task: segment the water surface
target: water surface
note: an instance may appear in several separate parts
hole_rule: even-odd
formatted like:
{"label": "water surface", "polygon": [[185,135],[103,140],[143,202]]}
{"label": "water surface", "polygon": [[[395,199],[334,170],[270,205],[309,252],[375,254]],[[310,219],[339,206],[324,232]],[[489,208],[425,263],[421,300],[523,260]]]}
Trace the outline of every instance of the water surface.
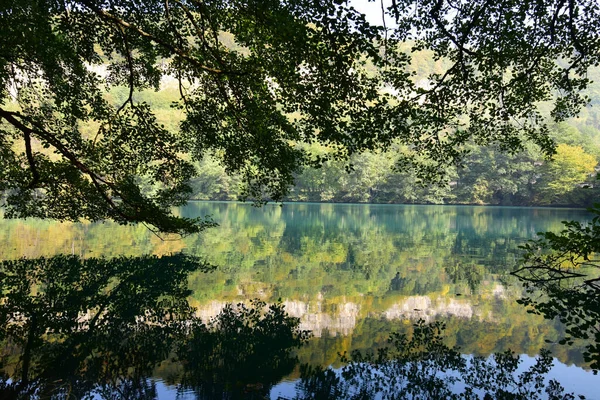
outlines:
{"label": "water surface", "polygon": [[[519,245],[542,231],[560,231],[563,220],[586,220],[591,217],[583,210],[538,208],[327,204],[296,203],[255,208],[248,204],[209,202],[194,202],[176,211],[182,216],[193,217],[210,215],[220,226],[204,233],[179,240],[162,240],[142,226],[120,226],[110,223],[76,224],[31,220],[3,220],[0,228],[2,259],[46,256],[59,253],[77,254],[83,257],[174,253],[179,251],[204,257],[219,268],[213,273],[195,273],[190,276],[191,303],[206,321],[217,315],[227,303],[258,298],[267,302],[281,300],[290,314],[301,319],[301,328],[311,330],[314,336],[298,353],[301,362],[315,365],[340,367],[338,353],[355,349],[368,350],[384,345],[391,331],[410,331],[412,322],[442,320],[448,325],[445,332],[447,344],[460,346],[462,353],[485,356],[510,349],[522,355],[535,356],[543,346],[550,347],[558,364],[557,371],[569,371],[583,383],[577,390],[600,383],[597,378],[586,372],[578,343],[571,347],[547,344],[558,340],[564,329],[558,324],[527,313],[516,301],[521,294],[520,286],[508,274],[520,259]],[[156,379],[167,379],[165,367],[155,369]],[[272,392],[290,395],[285,382]],[[297,370],[285,380],[294,381],[298,375]],[[161,386],[161,393],[171,393],[167,386]]]}

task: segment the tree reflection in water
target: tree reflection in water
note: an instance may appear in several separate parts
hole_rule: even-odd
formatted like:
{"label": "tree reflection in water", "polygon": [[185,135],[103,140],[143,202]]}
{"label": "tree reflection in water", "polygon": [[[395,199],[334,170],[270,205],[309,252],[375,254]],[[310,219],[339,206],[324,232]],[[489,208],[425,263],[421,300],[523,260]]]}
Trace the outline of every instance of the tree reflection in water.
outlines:
{"label": "tree reflection in water", "polygon": [[163,257],[146,257],[84,260],[74,256],[60,256],[32,260],[24,259],[0,263],[0,286],[2,294],[0,305],[0,398],[115,398],[138,399],[156,398],[157,390],[150,377],[154,368],[168,358],[183,366],[181,386],[193,389],[200,398],[226,398],[247,397],[249,388],[260,394],[268,392],[270,386],[289,373],[297,362],[290,352],[305,341],[308,334],[298,329],[299,320],[287,316],[281,304],[275,304],[263,313],[264,303],[256,302],[250,306],[227,307],[215,320],[205,324],[198,320],[188,302],[187,276],[191,271],[208,270],[212,267],[183,254]]}
{"label": "tree reflection in water", "polygon": [[546,319],[557,319],[564,323],[566,336],[559,340],[559,344],[572,344],[577,340],[585,340],[588,344],[583,354],[584,359],[596,373],[600,370],[600,203],[588,211],[596,215],[587,225],[577,221],[563,221],[564,229],[557,234],[551,232],[539,233],[540,237],[522,246],[525,251],[522,266],[511,274],[523,281],[527,296],[517,301],[529,308],[529,312],[543,315]]}
{"label": "tree reflection in water", "polygon": [[[299,329],[299,319],[288,316],[281,302],[269,306],[257,300],[247,305],[228,306],[212,321],[200,321],[189,304],[188,273],[199,270],[208,271],[213,268],[195,258],[180,255],[106,259],[81,259],[73,255],[0,262],[0,324],[0,399],[56,398],[96,398],[147,399],[156,398],[158,394],[152,375],[156,366],[169,364],[174,372],[166,382],[178,386],[178,394],[192,394],[201,399],[266,398],[273,385],[291,372],[298,362],[293,351],[308,340],[309,333]],[[302,378],[297,385],[299,398],[326,399],[413,398],[498,399],[573,398],[556,381],[544,382],[553,360],[545,351],[539,356],[535,365],[523,372],[517,371],[519,359],[510,353],[497,354],[491,358],[467,358],[443,343],[443,325],[438,322],[428,325],[421,321],[415,325],[412,336],[392,334],[388,348],[373,354],[353,353],[341,371],[305,366],[301,367]]]}
{"label": "tree reflection in water", "polygon": [[380,349],[377,354],[371,353],[364,354],[358,351],[353,352],[349,359],[344,354],[341,361],[348,362],[340,371],[303,366],[301,372],[302,377],[296,387],[298,399],[461,399],[518,399],[527,400],[547,398],[552,399],[575,399],[575,395],[566,393],[563,387],[556,381],[545,382],[545,377],[552,365],[552,358],[547,351],[542,351],[533,366],[522,372],[518,371],[519,357],[510,352],[499,353],[490,358],[462,356],[456,348],[447,347],[443,342],[444,323],[436,322],[428,324],[421,320],[414,325],[414,332],[410,338],[403,334],[391,334],[390,346]]}
{"label": "tree reflection in water", "polygon": [[254,301],[249,308],[240,303],[235,307],[228,305],[220,315],[209,323],[195,322],[179,351],[184,361],[184,372],[180,387],[184,390],[192,390],[199,399],[232,398],[266,398],[272,386],[292,371],[299,360],[291,353],[296,348],[300,347],[308,338],[310,332],[299,330],[299,319],[287,315],[282,304],[278,303],[269,306],[268,310],[263,314],[265,303]]}

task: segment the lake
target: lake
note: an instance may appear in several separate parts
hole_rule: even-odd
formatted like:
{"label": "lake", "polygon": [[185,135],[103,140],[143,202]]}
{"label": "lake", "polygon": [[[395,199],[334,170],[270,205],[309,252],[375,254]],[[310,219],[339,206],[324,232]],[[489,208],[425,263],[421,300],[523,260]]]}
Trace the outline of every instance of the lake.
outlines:
{"label": "lake", "polygon": [[[587,221],[591,217],[585,210],[565,209],[498,207],[291,203],[256,208],[248,204],[217,202],[193,202],[177,210],[178,215],[190,218],[209,215],[220,225],[203,233],[178,240],[163,240],[142,226],[120,226],[110,223],[86,223],[78,224],[31,220],[0,220],[0,242],[2,259],[33,258],[61,253],[78,255],[82,258],[173,254],[180,252],[201,257],[217,267],[212,273],[192,272],[189,276],[190,302],[198,316],[207,321],[219,314],[227,304],[259,299],[269,304],[280,300],[288,314],[300,319],[300,329],[312,331],[312,338],[296,352],[301,364],[341,369],[340,353],[355,351],[369,352],[385,346],[391,332],[412,332],[417,321],[445,321],[444,339],[447,346],[458,346],[462,354],[486,357],[510,349],[521,356],[524,364],[530,364],[543,346],[551,350],[556,363],[549,376],[558,378],[566,389],[594,398],[600,379],[586,370],[581,353],[584,344],[576,342],[571,347],[554,344],[565,331],[560,324],[526,312],[516,301],[523,294],[520,285],[509,273],[519,261],[521,244],[541,231],[560,231],[564,220]],[[173,364],[163,363],[153,372],[158,397],[163,398],[184,398],[191,393],[176,389]],[[300,373],[297,367],[271,389],[271,397],[294,398]]]}

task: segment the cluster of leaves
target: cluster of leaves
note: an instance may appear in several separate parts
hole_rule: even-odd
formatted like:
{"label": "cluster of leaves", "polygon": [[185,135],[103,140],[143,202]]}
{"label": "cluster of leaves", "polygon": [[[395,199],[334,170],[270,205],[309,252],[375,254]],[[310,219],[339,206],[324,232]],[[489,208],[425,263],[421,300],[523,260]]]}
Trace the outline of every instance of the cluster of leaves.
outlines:
{"label": "cluster of leaves", "polygon": [[595,215],[588,225],[575,221],[563,221],[565,229],[558,234],[550,232],[540,233],[541,237],[523,246],[525,253],[522,266],[513,272],[524,284],[528,295],[518,302],[530,308],[530,312],[541,314],[550,319],[558,318],[566,327],[566,336],[560,340],[559,344],[572,344],[574,339],[583,339],[591,341],[583,355],[592,368],[597,371],[600,367],[600,279],[598,272],[600,261],[597,257],[600,252],[600,204],[590,210]]}
{"label": "cluster of leaves", "polygon": [[[367,150],[386,150],[396,140],[413,151],[397,159],[397,167],[416,166],[419,179],[437,179],[446,165],[461,162],[467,143],[498,143],[503,150],[518,151],[525,140],[532,140],[547,156],[555,151],[538,109],[541,101],[554,101],[553,117],[557,122],[575,114],[585,102],[579,91],[587,86],[586,69],[598,63],[599,10],[594,0],[561,1],[551,4],[532,1],[394,1],[386,16],[397,20],[394,29],[371,25],[349,4],[336,0],[299,0],[171,1],[83,0],[69,1],[9,0],[0,8],[0,159],[4,167],[0,174],[0,187],[10,216],[32,216],[70,220],[85,218],[147,223],[164,232],[193,233],[207,227],[201,221],[175,217],[168,207],[183,203],[190,194],[189,180],[195,174],[189,157],[202,158],[207,151],[218,157],[228,172],[239,172],[247,186],[241,197],[281,200],[302,165],[319,166],[331,159],[347,160],[350,155]],[[139,89],[157,89],[166,78],[174,78],[180,95],[175,105],[185,114],[177,134],[158,124],[153,107],[135,98]],[[410,70],[412,53],[428,49],[436,60],[446,60],[448,67],[429,76],[425,84],[416,81]],[[107,101],[105,89],[124,85],[129,93],[120,105]],[[327,155],[313,154],[300,144],[317,142],[335,150]],[[139,179],[154,184],[151,194],[140,190]],[[224,35],[234,38],[232,45],[224,45]],[[83,132],[93,124],[95,132]]]}
{"label": "cluster of leaves", "polygon": [[545,383],[545,377],[552,365],[552,356],[543,350],[532,367],[519,373],[520,358],[511,352],[499,353],[486,359],[482,357],[465,358],[454,348],[450,348],[444,344],[444,324],[439,322],[428,324],[421,320],[414,325],[414,333],[410,338],[402,334],[392,334],[389,340],[391,347],[381,348],[377,354],[355,351],[350,358],[342,355],[342,361],[349,363],[339,371],[303,366],[302,377],[297,387],[299,398],[322,399],[398,399],[406,398],[421,399],[441,398],[450,399],[542,399],[575,399],[575,395],[566,393],[560,384],[555,380]]}
{"label": "cluster of leaves", "polygon": [[[577,114],[579,107],[587,101],[578,91],[586,87],[588,80],[586,75],[587,67],[598,63],[598,6],[594,1],[541,3],[534,1],[517,2],[510,0],[496,2],[427,0],[418,2],[403,0],[394,1],[390,10],[399,27],[394,34],[402,40],[411,39],[416,41],[415,49],[431,50],[435,59],[446,59],[452,64],[446,71],[431,75],[429,88],[419,90],[421,105],[418,112],[429,115],[430,120],[448,129],[447,152],[452,153],[453,145],[471,136],[481,143],[498,140],[508,149],[518,146],[523,135],[547,148],[546,127],[538,125],[542,118],[535,102],[551,100],[553,89],[560,93],[555,99],[552,115],[557,121]],[[469,124],[464,124],[459,118],[468,117]],[[426,123],[423,133],[432,133]]]}

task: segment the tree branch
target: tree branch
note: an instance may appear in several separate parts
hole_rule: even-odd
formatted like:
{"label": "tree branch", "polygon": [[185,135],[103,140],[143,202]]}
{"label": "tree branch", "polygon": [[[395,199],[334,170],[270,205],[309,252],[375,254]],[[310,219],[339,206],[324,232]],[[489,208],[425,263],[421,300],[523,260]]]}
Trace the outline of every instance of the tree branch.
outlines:
{"label": "tree branch", "polygon": [[[29,127],[19,120],[17,117],[26,121],[27,118],[16,112],[7,111],[0,108],[0,116],[8,122],[26,135],[35,134],[47,141],[76,167],[81,171],[87,174],[96,175],[86,165],[81,162],[75,154],[74,154],[64,145],[50,133],[40,128],[34,129]],[[104,183],[108,184],[109,182],[104,181],[100,176],[95,176]]]}
{"label": "tree branch", "polygon": [[27,131],[23,132],[24,137],[26,154],[29,165],[33,178],[29,184],[27,188],[34,188],[38,184],[40,180],[40,176],[36,166],[31,144],[31,132]]}
{"label": "tree branch", "polygon": [[443,0],[438,0],[434,7],[431,10],[430,15],[435,22],[438,28],[457,48],[461,53],[465,53],[472,56],[476,56],[476,53],[464,47],[465,36],[460,42],[448,31],[443,23],[440,19],[439,13],[443,4]]}
{"label": "tree branch", "polygon": [[26,119],[18,113],[7,111],[0,108],[0,116],[28,137],[32,134],[36,134],[51,144],[62,155],[70,161],[73,166],[89,177],[101,196],[117,214],[126,220],[136,220],[135,217],[124,214],[114,202],[102,187],[101,183],[106,185],[119,194],[115,189],[113,183],[107,181],[98,175],[78,159],[78,157],[69,150],[57,139],[50,133],[40,128],[36,129],[32,129],[16,118]]}
{"label": "tree branch", "polygon": [[127,60],[129,70],[128,83],[129,89],[128,98],[124,102],[118,109],[116,113],[118,114],[125,107],[127,103],[131,104],[133,107],[133,97],[135,82],[134,68],[132,56],[127,39],[126,33],[121,26],[119,30],[123,41],[124,48],[124,52]]}
{"label": "tree branch", "polygon": [[184,50],[174,46],[170,43],[149,33],[130,23],[104,10],[96,9],[88,0],[84,0],[81,2],[102,19],[109,21],[117,25],[131,30],[148,39],[162,47],[179,56],[198,68],[207,72],[218,74],[234,73],[231,71],[226,71],[222,69],[218,69],[207,66],[201,63]]}

